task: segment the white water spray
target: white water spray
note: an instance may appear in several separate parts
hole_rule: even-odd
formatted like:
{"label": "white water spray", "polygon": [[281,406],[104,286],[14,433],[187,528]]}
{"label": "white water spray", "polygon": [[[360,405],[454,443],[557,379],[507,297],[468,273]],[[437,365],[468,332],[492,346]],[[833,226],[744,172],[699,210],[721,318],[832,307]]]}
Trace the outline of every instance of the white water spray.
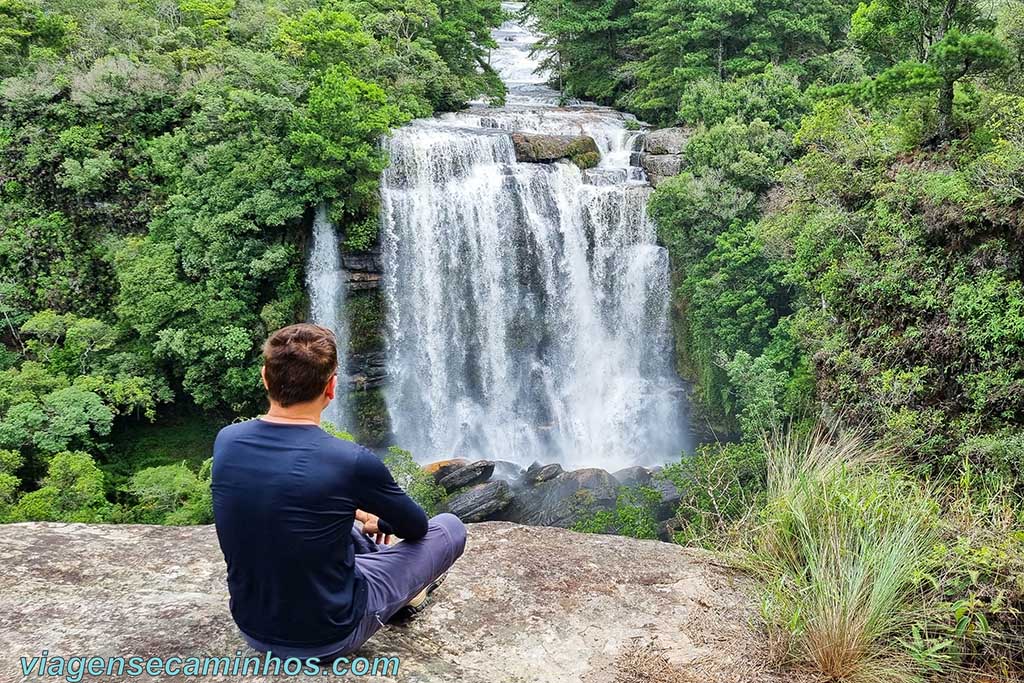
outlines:
{"label": "white water spray", "polygon": [[[537,37],[513,21],[494,33],[501,48],[491,57],[509,88],[508,104],[501,108],[478,106],[467,111],[415,122],[395,132],[386,144],[392,163],[382,176],[382,235],[389,342],[389,383],[385,392],[396,442],[424,461],[455,456],[510,460],[523,464],[557,461],[568,467],[599,466],[608,469],[665,462],[689,447],[687,404],[683,387],[671,368],[671,340],[668,327],[668,259],[645,212],[650,189],[640,169],[629,164],[639,134],[627,129],[622,113],[590,105],[557,107],[558,93],[544,86],[527,51]],[[509,131],[591,135],[603,154],[598,168],[582,171],[565,161],[553,165],[517,163]]]}
{"label": "white water spray", "polygon": [[307,290],[310,296],[310,318],[314,322],[333,331],[338,345],[338,389],[336,397],[324,411],[323,418],[340,428],[349,428],[346,400],[348,388],[346,363],[348,342],[348,326],[344,310],[345,302],[345,280],[340,259],[340,246],[336,227],[329,218],[327,205],[322,203],[316,209],[313,222],[312,241],[307,267]]}

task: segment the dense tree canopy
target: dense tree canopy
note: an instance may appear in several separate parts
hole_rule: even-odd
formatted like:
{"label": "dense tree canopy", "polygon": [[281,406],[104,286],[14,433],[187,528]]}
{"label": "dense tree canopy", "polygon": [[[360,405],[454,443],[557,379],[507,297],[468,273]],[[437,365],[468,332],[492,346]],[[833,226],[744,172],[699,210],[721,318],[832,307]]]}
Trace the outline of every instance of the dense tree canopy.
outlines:
{"label": "dense tree canopy", "polygon": [[[0,3],[0,290],[4,348],[0,363],[0,447],[13,454],[0,468],[0,497],[13,501],[12,477],[27,491],[57,480],[56,463],[94,482],[83,457],[103,462],[120,420],[154,418],[168,404],[252,413],[259,405],[258,344],[268,331],[301,318],[306,305],[302,285],[304,226],[316,204],[327,199],[355,250],[371,243],[376,227],[376,183],[386,161],[378,144],[380,136],[411,118],[458,107],[479,94],[501,98],[503,86],[482,58],[503,15],[498,0],[198,0],[122,2],[111,0],[5,0]],[[168,470],[127,486],[153,519],[172,512],[166,500],[153,500],[154,481],[185,491],[187,475]],[[33,504],[61,510],[72,504],[35,491]]]}
{"label": "dense tree canopy", "polygon": [[[633,3],[534,1],[528,7],[548,35],[554,71],[569,92],[617,103],[653,123],[690,126],[684,173],[661,184],[649,205],[674,264],[681,369],[695,380],[705,415],[728,432],[741,426],[750,434],[786,415],[800,416],[816,400],[878,430],[927,466],[952,467],[980,440],[1006,438],[1024,422],[1024,337],[1020,320],[1024,267],[1021,177],[1024,166],[1022,47],[1024,5],[1013,0],[993,5],[964,0],[779,3],[772,0],[711,1],[637,0]],[[600,54],[601,75],[591,68]]]}

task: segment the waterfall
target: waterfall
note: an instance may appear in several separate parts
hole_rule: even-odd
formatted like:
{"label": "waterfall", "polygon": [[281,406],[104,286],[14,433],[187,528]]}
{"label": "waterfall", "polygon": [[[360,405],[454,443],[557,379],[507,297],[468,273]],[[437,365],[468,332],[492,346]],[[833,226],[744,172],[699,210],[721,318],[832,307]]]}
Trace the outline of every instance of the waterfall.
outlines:
{"label": "waterfall", "polygon": [[[505,107],[475,106],[466,111],[414,122],[395,132],[385,144],[391,161],[382,178],[382,250],[388,323],[389,382],[386,397],[396,442],[424,461],[455,456],[509,460],[522,464],[557,461],[568,467],[599,466],[608,469],[665,462],[689,447],[687,404],[683,386],[672,370],[667,252],[656,244],[654,227],[645,211],[650,188],[641,169],[629,164],[640,135],[627,129],[624,114],[593,105],[557,106],[559,94],[544,86],[528,48],[537,40],[527,28],[511,20],[494,33],[500,47],[491,58],[510,90]],[[518,163],[509,131],[591,135],[602,153],[599,167],[584,172],[566,161],[553,164]]]}
{"label": "waterfall", "polygon": [[322,418],[340,428],[349,428],[346,400],[348,389],[346,366],[346,352],[348,345],[348,327],[344,309],[345,303],[345,280],[340,259],[340,246],[336,227],[328,216],[328,205],[322,202],[315,210],[312,234],[312,244],[307,264],[307,290],[310,296],[310,318],[314,322],[333,331],[337,340],[338,352],[338,386],[336,398],[327,406]]}

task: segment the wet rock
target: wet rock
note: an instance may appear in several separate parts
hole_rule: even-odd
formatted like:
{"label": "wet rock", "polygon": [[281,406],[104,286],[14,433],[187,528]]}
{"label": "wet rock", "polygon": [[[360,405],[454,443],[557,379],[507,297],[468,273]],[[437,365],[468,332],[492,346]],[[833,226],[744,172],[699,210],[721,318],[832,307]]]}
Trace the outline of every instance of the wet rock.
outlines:
{"label": "wet rock", "polygon": [[592,137],[585,135],[559,135],[520,133],[513,133],[512,137],[517,160],[521,162],[535,162],[548,163],[567,158],[582,169],[588,169],[598,165],[600,159],[600,153],[596,143]]}
{"label": "wet rock", "polygon": [[495,462],[484,460],[479,460],[454,469],[437,479],[438,484],[450,493],[459,489],[487,481],[491,476],[495,467]]}
{"label": "wet rock", "polygon": [[371,253],[351,254],[343,254],[341,258],[342,262],[342,267],[346,270],[367,273],[383,273],[383,265],[379,253],[369,252]]}
{"label": "wet rock", "polygon": [[681,501],[681,496],[680,492],[674,483],[660,476],[654,476],[649,485],[660,493],[661,498],[655,512],[655,518],[660,521],[668,519],[676,515],[679,506]]}
{"label": "wet rock", "polygon": [[517,488],[511,505],[501,514],[501,519],[532,525],[568,527],[600,510],[613,509],[617,500],[619,484],[607,471],[596,468],[588,468],[561,473],[545,481]]}
{"label": "wet rock", "polygon": [[515,463],[498,459],[495,463],[495,468],[491,478],[500,479],[504,479],[510,481],[521,479],[525,471],[522,467]]}
{"label": "wet rock", "polygon": [[652,479],[652,475],[650,471],[641,466],[632,466],[616,471],[612,475],[621,486],[634,486],[649,485]]}
{"label": "wet rock", "polygon": [[385,351],[378,351],[360,354],[353,354],[349,357],[347,366],[349,386],[350,390],[362,390],[378,388],[384,385],[387,379],[387,360]]}
{"label": "wet rock", "polygon": [[679,127],[673,127],[648,131],[644,137],[644,151],[650,154],[661,155],[672,155],[681,153],[693,131],[687,128]]}
{"label": "wet rock", "polygon": [[524,484],[535,484],[549,480],[563,473],[563,469],[560,464],[555,463],[544,465],[537,463],[533,463],[526,471],[523,477]]}
{"label": "wet rock", "polygon": [[[757,621],[757,607],[744,593],[746,579],[709,562],[709,554],[664,543],[490,522],[470,525],[465,555],[455,564],[425,611],[409,621],[384,627],[355,656],[400,658],[400,668],[393,680],[399,683],[486,683],[516,681],[535,683],[605,683],[640,680],[783,682],[793,677],[768,673],[763,645],[749,625]],[[190,527],[29,523],[0,525],[3,570],[0,574],[0,614],[3,620],[0,680],[15,680],[20,658],[38,656],[42,648],[63,656],[74,654],[230,657],[251,655],[229,614],[224,563],[212,525]],[[656,640],[658,672],[637,671],[635,653]],[[318,673],[271,680],[305,683],[343,680]],[[217,674],[200,680],[215,682],[265,679]],[[141,683],[171,680],[170,676],[143,674],[130,680]],[[120,680],[124,677],[87,677],[82,680]]]}
{"label": "wet rock", "polygon": [[485,521],[493,519],[501,512],[507,508],[513,499],[513,494],[507,482],[503,480],[495,480],[480,484],[459,493],[450,498],[445,506],[446,511],[451,512],[467,523]]}
{"label": "wet rock", "polygon": [[608,186],[626,183],[628,179],[628,174],[627,169],[623,168],[607,169],[609,168],[595,168],[583,172],[584,182],[594,185],[601,186]]}
{"label": "wet rock", "polygon": [[424,471],[433,475],[435,482],[439,482],[444,477],[469,463],[469,461],[463,458],[457,458],[453,459],[448,459],[434,462],[423,466]]}
{"label": "wet rock", "polygon": [[678,175],[684,167],[684,160],[681,154],[657,154],[642,153],[640,156],[640,165],[644,170],[648,177],[652,185],[656,187],[660,182],[666,178]]}
{"label": "wet rock", "polygon": [[370,272],[348,271],[345,276],[348,288],[352,291],[362,291],[378,289],[383,276],[379,273]]}

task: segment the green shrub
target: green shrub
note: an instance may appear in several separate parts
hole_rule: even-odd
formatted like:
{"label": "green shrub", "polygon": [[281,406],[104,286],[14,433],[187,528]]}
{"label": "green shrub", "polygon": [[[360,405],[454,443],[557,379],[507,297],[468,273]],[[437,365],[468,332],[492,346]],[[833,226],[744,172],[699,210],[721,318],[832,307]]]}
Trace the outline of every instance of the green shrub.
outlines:
{"label": "green shrub", "polygon": [[914,642],[910,637],[928,616],[919,581],[932,567],[939,526],[939,506],[921,485],[887,466],[886,456],[854,434],[818,429],[803,438],[792,433],[765,440],[767,475],[767,503],[759,519],[748,530],[747,546],[753,566],[766,587],[761,605],[771,638],[783,660],[810,668],[829,680],[863,683],[914,681],[924,674],[941,668],[949,642]]}
{"label": "green shrub", "polygon": [[445,490],[435,482],[433,476],[417,464],[409,452],[392,445],[388,450],[383,460],[397,483],[430,515],[436,514],[445,499]]}
{"label": "green shrub", "polygon": [[52,456],[41,488],[23,495],[9,511],[7,521],[103,522],[109,519],[112,509],[104,495],[103,473],[98,469],[90,455],[83,452],[62,452]]}
{"label": "green shrub", "polygon": [[663,476],[675,485],[680,494],[680,504],[676,514],[677,531],[673,540],[680,544],[710,547],[727,547],[736,524],[757,510],[763,502],[765,493],[765,461],[763,448],[755,443],[704,444],[692,455],[683,457],[679,463],[672,464],[663,470]]}
{"label": "green shrub", "polygon": [[329,434],[343,440],[351,442],[355,442],[354,436],[350,433],[337,427],[331,421],[322,421],[320,427]]}
{"label": "green shrub", "polygon": [[359,443],[370,446],[381,446],[387,442],[390,431],[390,418],[382,389],[368,389],[349,393],[349,398],[355,421],[353,432]]}
{"label": "green shrub", "polygon": [[655,513],[661,499],[660,491],[648,486],[620,487],[615,506],[612,510],[598,510],[585,515],[571,527],[575,531],[591,533],[613,534],[644,539],[653,539],[658,537],[658,525]]}
{"label": "green shrub", "polygon": [[135,522],[174,525],[207,524],[213,521],[211,482],[212,459],[208,459],[203,464],[198,474],[193,471],[184,463],[146,468],[133,475],[126,488],[139,501],[128,512],[129,517]]}

